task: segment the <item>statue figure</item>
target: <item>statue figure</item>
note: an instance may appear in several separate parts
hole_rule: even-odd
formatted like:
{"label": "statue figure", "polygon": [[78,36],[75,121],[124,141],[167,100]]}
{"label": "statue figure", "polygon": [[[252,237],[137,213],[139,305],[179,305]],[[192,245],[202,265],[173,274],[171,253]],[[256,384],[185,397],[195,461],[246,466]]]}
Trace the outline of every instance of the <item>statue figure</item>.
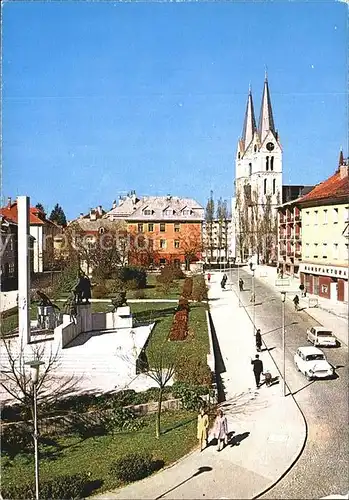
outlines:
{"label": "statue figure", "polygon": [[90,280],[87,275],[86,276],[80,268],[78,275],[78,279],[76,284],[73,290],[74,295],[76,304],[82,304],[84,299],[85,300],[84,304],[89,304],[89,300],[91,297],[91,284]]}
{"label": "statue figure", "polygon": [[122,306],[125,305],[127,306],[126,292],[124,291],[120,291],[116,293],[116,297],[112,299],[112,305],[113,307],[112,312],[116,312],[117,308]]}
{"label": "statue figure", "polygon": [[56,305],[52,303],[52,302],[47,295],[39,290],[37,290],[37,294],[40,299],[39,303],[38,305],[42,307],[49,307],[49,306],[59,310],[61,309]]}

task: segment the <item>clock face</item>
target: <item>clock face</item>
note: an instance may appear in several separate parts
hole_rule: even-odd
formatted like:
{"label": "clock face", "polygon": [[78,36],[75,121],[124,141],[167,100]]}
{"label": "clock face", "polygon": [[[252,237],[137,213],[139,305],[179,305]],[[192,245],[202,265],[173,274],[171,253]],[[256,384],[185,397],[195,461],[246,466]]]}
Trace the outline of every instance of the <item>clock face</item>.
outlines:
{"label": "clock face", "polygon": [[272,142],[268,142],[266,145],[267,150],[269,151],[273,151],[274,149],[274,144]]}

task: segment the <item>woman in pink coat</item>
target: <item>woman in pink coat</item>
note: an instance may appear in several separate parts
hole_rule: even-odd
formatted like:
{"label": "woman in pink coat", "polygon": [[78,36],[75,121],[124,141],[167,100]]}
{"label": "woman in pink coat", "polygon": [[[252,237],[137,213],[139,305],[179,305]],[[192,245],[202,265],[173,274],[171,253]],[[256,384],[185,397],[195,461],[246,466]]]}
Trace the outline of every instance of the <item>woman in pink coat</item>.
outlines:
{"label": "woman in pink coat", "polygon": [[219,409],[217,413],[217,416],[215,420],[214,429],[214,436],[217,440],[217,451],[221,451],[226,443],[227,445],[228,436],[228,432],[227,421],[226,417],[221,409]]}

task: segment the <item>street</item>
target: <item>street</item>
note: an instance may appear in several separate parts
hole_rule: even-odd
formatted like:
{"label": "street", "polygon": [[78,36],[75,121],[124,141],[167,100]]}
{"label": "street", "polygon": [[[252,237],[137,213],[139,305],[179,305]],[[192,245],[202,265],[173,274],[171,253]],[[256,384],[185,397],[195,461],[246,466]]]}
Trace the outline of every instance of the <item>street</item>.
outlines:
{"label": "street", "polygon": [[[348,456],[349,452],[347,432],[348,414],[348,348],[344,345],[338,348],[323,348],[329,362],[336,367],[337,379],[308,381],[295,369],[293,359],[297,347],[309,345],[306,340],[306,329],[318,323],[304,311],[296,312],[290,302],[285,302],[286,352],[286,382],[296,401],[304,414],[308,427],[308,436],[303,453],[293,468],[275,487],[260,498],[320,498],[326,495],[344,493],[348,492]],[[260,279],[255,279],[255,309],[256,327],[261,329],[263,342],[269,350],[281,373],[283,360],[282,353],[282,304],[280,295]],[[252,283],[252,276],[241,269],[239,276],[243,278],[245,291],[240,294],[242,304],[253,318],[253,308],[250,302]],[[238,294],[237,268],[232,273],[232,292]],[[333,327],[335,335],[335,318]],[[252,329],[248,333],[252,335]]]}

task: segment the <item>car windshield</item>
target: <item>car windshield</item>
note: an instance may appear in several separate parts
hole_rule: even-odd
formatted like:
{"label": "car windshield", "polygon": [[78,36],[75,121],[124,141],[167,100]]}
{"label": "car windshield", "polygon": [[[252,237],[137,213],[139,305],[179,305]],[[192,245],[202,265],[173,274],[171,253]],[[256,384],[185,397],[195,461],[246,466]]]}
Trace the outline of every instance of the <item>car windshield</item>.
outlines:
{"label": "car windshield", "polygon": [[332,336],[332,332],[330,331],[318,331],[317,334],[319,336]]}
{"label": "car windshield", "polygon": [[326,359],[325,358],[323,354],[314,354],[306,356],[306,361],[322,360]]}

